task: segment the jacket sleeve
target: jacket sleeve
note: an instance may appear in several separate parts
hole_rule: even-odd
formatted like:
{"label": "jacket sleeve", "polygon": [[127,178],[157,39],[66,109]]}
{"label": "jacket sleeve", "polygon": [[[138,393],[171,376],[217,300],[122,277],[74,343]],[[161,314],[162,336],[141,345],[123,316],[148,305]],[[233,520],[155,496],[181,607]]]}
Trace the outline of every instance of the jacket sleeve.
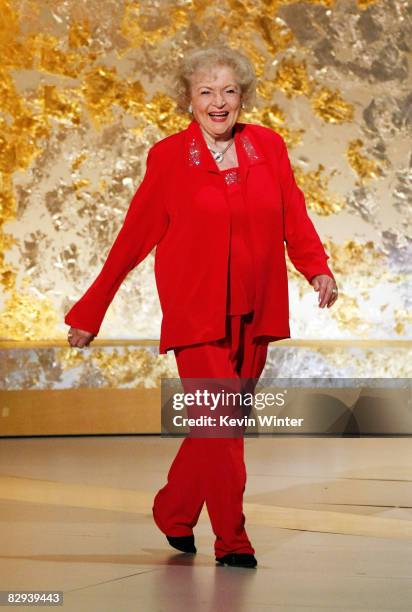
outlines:
{"label": "jacket sleeve", "polygon": [[296,269],[304,275],[309,284],[314,276],[321,274],[327,275],[334,279],[333,274],[327,264],[328,256],[308,214],[303,192],[297,185],[289,158],[286,145],[282,137],[278,135],[280,139],[279,143],[280,151],[279,157],[280,177],[284,215],[284,237],[289,258]]}
{"label": "jacket sleeve", "polygon": [[100,272],[84,294],[71,308],[66,314],[64,320],[66,324],[89,332],[97,335],[106,312],[118,289],[127,274],[141,262],[142,262],[160,240],[167,229],[169,220],[164,201],[163,195],[160,163],[156,159],[155,144],[148,152],[145,175],[131,201],[122,226],[111,248]]}

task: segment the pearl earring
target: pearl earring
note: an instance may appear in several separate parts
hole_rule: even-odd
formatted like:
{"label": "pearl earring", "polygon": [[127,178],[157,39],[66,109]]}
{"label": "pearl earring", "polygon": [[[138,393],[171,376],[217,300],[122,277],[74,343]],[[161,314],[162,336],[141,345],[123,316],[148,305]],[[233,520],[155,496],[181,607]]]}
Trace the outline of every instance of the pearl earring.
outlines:
{"label": "pearl earring", "polygon": [[192,104],[190,103],[188,108],[188,112],[191,113],[192,113]]}

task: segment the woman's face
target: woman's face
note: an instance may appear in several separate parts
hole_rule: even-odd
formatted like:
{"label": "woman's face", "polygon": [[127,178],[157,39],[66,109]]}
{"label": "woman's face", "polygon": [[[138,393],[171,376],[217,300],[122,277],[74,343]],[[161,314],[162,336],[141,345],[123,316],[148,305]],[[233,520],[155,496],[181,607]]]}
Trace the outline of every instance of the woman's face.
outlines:
{"label": "woman's face", "polygon": [[237,83],[233,69],[227,66],[217,66],[209,70],[195,72],[191,80],[191,100],[194,117],[205,131],[213,138],[230,138],[232,128],[238,119],[241,107],[241,90]]}

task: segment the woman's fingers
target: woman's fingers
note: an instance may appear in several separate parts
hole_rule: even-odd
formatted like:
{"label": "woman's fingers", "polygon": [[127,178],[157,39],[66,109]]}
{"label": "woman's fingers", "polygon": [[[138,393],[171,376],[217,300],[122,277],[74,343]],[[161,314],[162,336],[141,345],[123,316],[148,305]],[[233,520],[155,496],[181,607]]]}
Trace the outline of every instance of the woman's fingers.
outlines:
{"label": "woman's fingers", "polygon": [[317,275],[313,280],[313,284],[315,291],[319,291],[318,301],[319,303],[319,307],[323,309],[326,305],[329,309],[335,302],[337,300],[338,294],[337,286],[332,278],[326,275]]}
{"label": "woman's fingers", "polygon": [[336,293],[335,291],[334,293],[332,288],[332,293],[330,299],[328,300],[327,307],[329,308],[335,303],[338,298],[338,294],[337,289],[336,287]]}
{"label": "woman's fingers", "polygon": [[68,341],[71,347],[75,347],[82,348],[90,343],[94,339],[95,335],[89,332],[75,328],[70,328],[68,335]]}
{"label": "woman's fingers", "polygon": [[329,290],[329,283],[326,281],[322,279],[321,281],[321,285],[319,293],[319,307],[322,308],[325,306],[329,299],[331,295],[331,287]]}

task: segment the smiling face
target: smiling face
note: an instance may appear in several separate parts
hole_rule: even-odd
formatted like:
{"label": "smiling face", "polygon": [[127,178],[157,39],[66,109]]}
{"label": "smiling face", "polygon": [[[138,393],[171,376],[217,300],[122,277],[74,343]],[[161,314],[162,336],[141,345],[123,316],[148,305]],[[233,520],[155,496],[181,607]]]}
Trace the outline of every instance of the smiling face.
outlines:
{"label": "smiling face", "polygon": [[229,139],[232,133],[232,129],[238,118],[241,107],[241,90],[236,81],[236,77],[232,68],[227,66],[217,66],[212,69],[195,72],[191,80],[191,99],[193,115],[205,132],[211,137],[212,141]]}

